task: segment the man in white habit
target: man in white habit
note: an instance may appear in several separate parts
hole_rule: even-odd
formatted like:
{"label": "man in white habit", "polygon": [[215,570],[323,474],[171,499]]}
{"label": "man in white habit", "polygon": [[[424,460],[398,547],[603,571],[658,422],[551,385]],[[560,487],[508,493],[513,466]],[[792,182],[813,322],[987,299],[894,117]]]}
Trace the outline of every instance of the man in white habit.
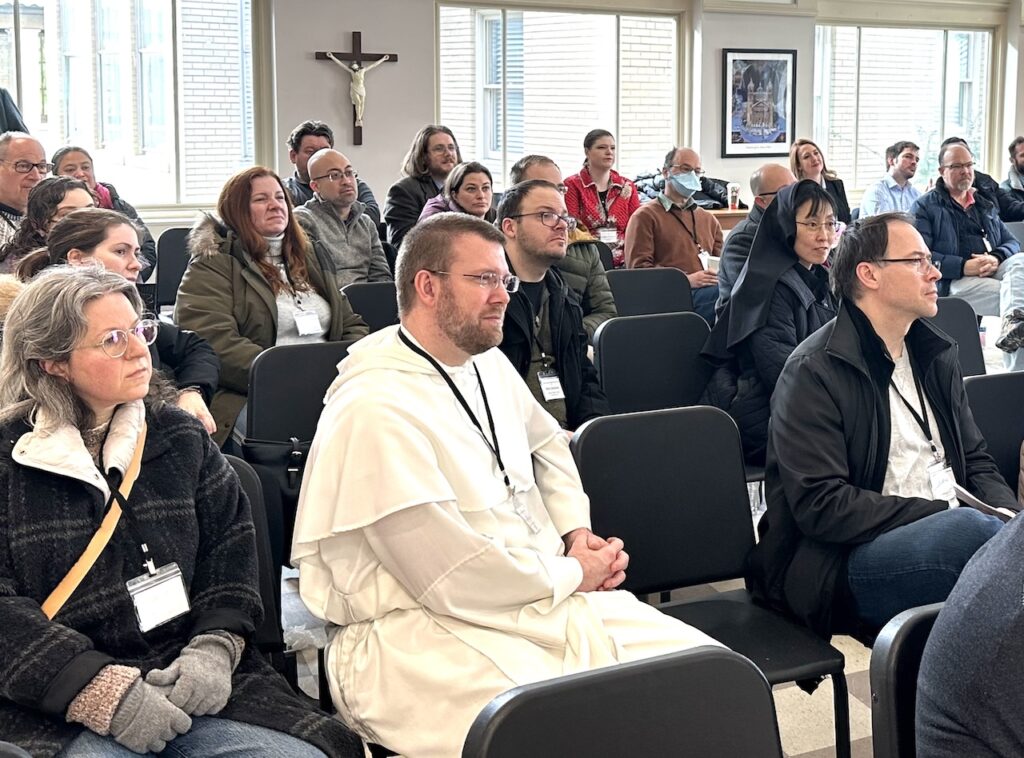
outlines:
{"label": "man in white habit", "polygon": [[458,757],[472,720],[495,695],[525,683],[715,642],[703,633],[644,604],[625,591],[613,591],[624,579],[628,558],[620,539],[598,537],[590,531],[589,505],[563,433],[498,348],[506,305],[519,283],[506,266],[502,233],[483,221],[463,214],[439,214],[416,226],[404,240],[398,259],[396,280],[401,323],[356,342],[329,391],[306,467],[291,558],[299,569],[301,598],[316,616],[342,626],[326,651],[331,695],[343,719],[368,740],[415,758]]}

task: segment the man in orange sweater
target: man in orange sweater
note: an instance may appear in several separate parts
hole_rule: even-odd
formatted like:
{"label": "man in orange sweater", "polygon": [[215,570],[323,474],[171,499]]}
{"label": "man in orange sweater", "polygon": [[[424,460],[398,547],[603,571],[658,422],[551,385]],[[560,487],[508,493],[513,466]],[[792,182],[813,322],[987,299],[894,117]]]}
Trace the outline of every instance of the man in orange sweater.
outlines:
{"label": "man in orange sweater", "polygon": [[720,257],[723,241],[723,233],[717,218],[694,203],[691,196],[701,188],[700,178],[703,174],[700,157],[694,150],[687,148],[673,148],[666,156],[662,172],[665,179],[665,189],[658,197],[643,204],[631,217],[625,234],[625,260],[628,268],[673,267],[682,270],[688,277],[692,291],[694,310],[710,323],[714,324],[714,306],[718,296],[717,274],[707,269],[701,255]]}

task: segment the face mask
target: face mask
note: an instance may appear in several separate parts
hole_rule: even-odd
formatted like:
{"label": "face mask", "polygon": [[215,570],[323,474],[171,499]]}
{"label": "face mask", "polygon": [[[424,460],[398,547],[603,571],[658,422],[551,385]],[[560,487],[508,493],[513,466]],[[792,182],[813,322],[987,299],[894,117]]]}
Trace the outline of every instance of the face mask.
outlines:
{"label": "face mask", "polygon": [[673,189],[681,195],[688,198],[701,189],[701,183],[699,177],[693,172],[684,172],[686,173],[670,174],[668,180],[671,184]]}

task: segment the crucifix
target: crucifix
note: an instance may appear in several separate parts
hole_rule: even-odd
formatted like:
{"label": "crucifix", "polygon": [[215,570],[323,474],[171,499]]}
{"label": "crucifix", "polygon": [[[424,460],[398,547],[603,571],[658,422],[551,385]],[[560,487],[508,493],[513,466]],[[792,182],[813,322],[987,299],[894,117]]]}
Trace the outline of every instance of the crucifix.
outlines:
{"label": "crucifix", "polygon": [[365,77],[366,73],[385,62],[397,62],[398,54],[364,53],[361,46],[361,32],[355,31],[352,35],[352,53],[316,51],[315,60],[330,60],[344,69],[351,76],[350,97],[353,107],[353,144],[362,145],[362,136],[363,116],[366,98]]}

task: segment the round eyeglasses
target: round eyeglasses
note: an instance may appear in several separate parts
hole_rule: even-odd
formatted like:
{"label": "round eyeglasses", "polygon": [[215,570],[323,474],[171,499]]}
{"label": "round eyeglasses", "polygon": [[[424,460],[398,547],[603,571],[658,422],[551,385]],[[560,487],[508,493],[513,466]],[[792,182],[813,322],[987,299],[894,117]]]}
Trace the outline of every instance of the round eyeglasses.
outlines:
{"label": "round eyeglasses", "polygon": [[100,348],[109,357],[115,359],[123,357],[127,351],[129,342],[129,335],[133,335],[148,346],[153,344],[158,334],[159,324],[156,320],[147,318],[139,321],[131,330],[113,329],[106,333],[98,343],[90,345],[85,345],[78,348]]}

